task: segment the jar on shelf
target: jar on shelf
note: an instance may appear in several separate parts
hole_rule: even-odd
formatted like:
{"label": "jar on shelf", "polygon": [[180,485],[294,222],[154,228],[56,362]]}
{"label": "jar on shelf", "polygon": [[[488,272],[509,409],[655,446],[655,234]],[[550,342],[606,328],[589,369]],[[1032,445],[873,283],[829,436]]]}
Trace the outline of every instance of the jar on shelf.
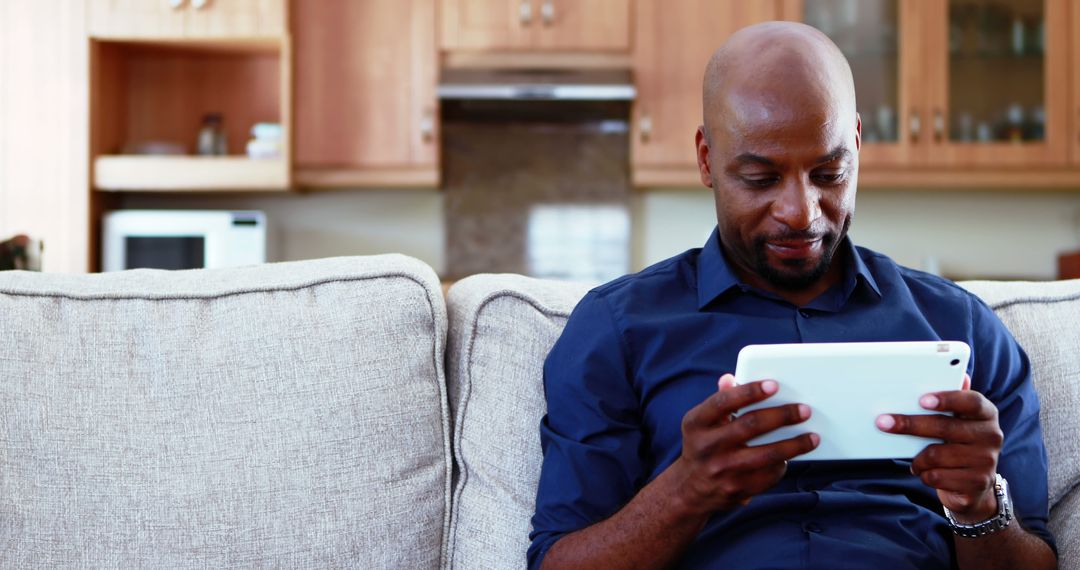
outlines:
{"label": "jar on shelf", "polygon": [[220,113],[208,113],[203,116],[202,126],[199,132],[197,143],[197,154],[205,156],[224,155],[228,155],[227,142],[223,125],[223,115]]}

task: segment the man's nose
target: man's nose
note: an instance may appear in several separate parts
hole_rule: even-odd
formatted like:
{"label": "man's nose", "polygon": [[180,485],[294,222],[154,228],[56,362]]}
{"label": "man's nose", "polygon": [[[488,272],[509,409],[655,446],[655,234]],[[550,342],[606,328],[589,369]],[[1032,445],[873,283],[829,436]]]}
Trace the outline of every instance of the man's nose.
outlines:
{"label": "man's nose", "polygon": [[789,180],[772,206],[772,217],[793,230],[799,231],[808,230],[822,214],[820,202],[820,191],[801,176],[796,179]]}

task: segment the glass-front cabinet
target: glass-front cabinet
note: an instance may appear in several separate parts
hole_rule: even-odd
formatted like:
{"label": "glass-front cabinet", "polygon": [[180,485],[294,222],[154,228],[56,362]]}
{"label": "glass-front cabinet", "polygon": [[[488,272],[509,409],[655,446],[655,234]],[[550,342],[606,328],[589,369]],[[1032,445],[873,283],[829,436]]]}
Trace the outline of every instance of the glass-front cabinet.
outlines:
{"label": "glass-front cabinet", "polygon": [[[785,18],[807,22],[829,35],[849,59],[855,78],[857,104],[864,127],[863,166],[878,167],[925,165],[932,168],[981,167],[1005,170],[1012,167],[1065,166],[1069,159],[1069,0],[783,0]],[[1080,141],[1073,152],[1080,158]]]}
{"label": "glass-front cabinet", "polygon": [[919,127],[911,89],[905,84],[913,70],[909,69],[917,58],[918,46],[912,42],[913,36],[902,33],[916,25],[911,7],[900,0],[802,0],[788,3],[786,15],[790,18],[800,20],[821,30],[837,44],[850,63],[854,76],[858,111],[862,121],[864,146],[860,156],[863,165],[897,165],[911,162],[915,148],[912,133],[918,133]]}
{"label": "glass-front cabinet", "polygon": [[952,0],[925,2],[927,35],[928,109],[932,126],[931,149],[927,159],[932,165],[1013,167],[1064,166],[1068,160],[1068,30],[1068,0]]}

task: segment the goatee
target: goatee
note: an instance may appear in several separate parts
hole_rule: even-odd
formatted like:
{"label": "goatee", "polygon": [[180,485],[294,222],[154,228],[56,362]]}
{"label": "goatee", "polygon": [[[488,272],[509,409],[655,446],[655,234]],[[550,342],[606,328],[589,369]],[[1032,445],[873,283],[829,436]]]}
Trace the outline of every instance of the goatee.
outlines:
{"label": "goatee", "polygon": [[[821,279],[829,270],[839,242],[846,236],[852,219],[848,216],[839,232],[829,232],[819,233],[811,231],[799,231],[760,237],[754,240],[753,249],[755,256],[754,260],[756,273],[777,289],[789,291],[796,291],[805,289]],[[816,263],[808,265],[812,261],[795,259],[782,261],[783,269],[776,268],[769,263],[767,255],[767,243],[771,241],[811,241],[820,239],[822,254]]]}

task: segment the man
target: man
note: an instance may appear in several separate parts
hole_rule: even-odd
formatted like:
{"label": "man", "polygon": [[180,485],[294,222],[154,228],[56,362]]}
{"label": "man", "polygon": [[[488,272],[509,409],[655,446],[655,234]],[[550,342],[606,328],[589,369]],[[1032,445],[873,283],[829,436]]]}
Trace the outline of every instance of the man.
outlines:
{"label": "man", "polygon": [[[1047,530],[1046,461],[1026,356],[987,306],[948,281],[898,266],[884,256],[852,245],[846,234],[853,217],[861,133],[850,69],[839,50],[821,33],[803,24],[773,22],[741,29],[711,58],[704,81],[704,125],[696,132],[697,156],[702,182],[714,190],[718,226],[705,246],[591,291],[579,304],[544,365],[548,413],[541,426],[544,457],[528,563],[534,568],[656,568],[674,565],[699,568],[1050,568],[1057,565],[1052,537]],[[738,350],[749,343],[940,340],[963,340],[972,346],[969,389],[925,395],[919,404],[954,416],[879,416],[877,430],[942,439],[910,461],[792,462],[830,434],[805,434],[769,445],[747,446],[752,437],[805,421],[813,411],[801,405],[768,408],[732,418],[740,408],[769,398],[779,388],[771,379],[735,386],[731,375]],[[1011,481],[1012,525],[999,515],[996,473]],[[960,537],[982,522],[992,532],[976,538]]]}

